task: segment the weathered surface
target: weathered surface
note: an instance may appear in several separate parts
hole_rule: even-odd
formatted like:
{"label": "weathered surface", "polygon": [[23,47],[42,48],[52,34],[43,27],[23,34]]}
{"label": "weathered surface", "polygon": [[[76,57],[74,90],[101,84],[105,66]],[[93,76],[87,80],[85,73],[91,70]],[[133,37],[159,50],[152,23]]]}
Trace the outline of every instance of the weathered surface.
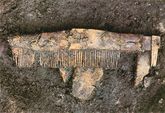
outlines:
{"label": "weathered surface", "polygon": [[31,33],[61,30],[66,29],[79,27],[77,28],[93,28],[104,29],[119,32],[127,32],[143,34],[157,34],[164,31],[165,23],[164,16],[165,8],[165,4],[163,0],[148,0],[150,1],[142,0],[127,0],[123,1],[119,0],[69,0],[46,0],[48,1],[42,0],[29,0],[31,1],[23,0],[0,0],[0,34],[13,33]]}
{"label": "weathered surface", "polygon": [[149,69],[151,68],[150,63],[150,58],[151,60],[150,55],[151,52],[145,52],[140,54],[139,53],[138,58],[137,66],[136,75],[135,84],[136,86],[140,84],[138,83],[141,83],[144,77],[148,74],[149,74]]}
{"label": "weathered surface", "polygon": [[101,68],[86,68],[88,69],[82,68],[77,68],[75,71],[75,77],[73,81],[72,92],[73,96],[74,96],[82,100],[89,100],[91,97],[92,99],[92,97],[94,93],[94,89],[99,86],[101,79],[103,75],[103,69]]}

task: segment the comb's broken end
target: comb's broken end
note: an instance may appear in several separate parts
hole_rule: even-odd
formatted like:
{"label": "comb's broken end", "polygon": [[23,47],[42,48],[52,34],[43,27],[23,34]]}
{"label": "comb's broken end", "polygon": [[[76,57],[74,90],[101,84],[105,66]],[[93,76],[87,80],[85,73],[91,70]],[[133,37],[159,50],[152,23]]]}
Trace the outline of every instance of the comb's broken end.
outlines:
{"label": "comb's broken end", "polygon": [[136,75],[135,86],[137,86],[142,82],[144,77],[149,74],[149,71],[151,67],[155,67],[157,64],[158,51],[160,47],[160,36],[152,36],[151,39],[151,49],[150,51],[152,52],[145,52],[139,55],[138,54],[138,59],[137,66]]}
{"label": "comb's broken end", "polygon": [[158,51],[160,47],[160,37],[158,36],[152,36],[152,40],[151,44],[152,42],[151,46],[152,44],[151,49],[151,67],[155,67],[157,63]]}

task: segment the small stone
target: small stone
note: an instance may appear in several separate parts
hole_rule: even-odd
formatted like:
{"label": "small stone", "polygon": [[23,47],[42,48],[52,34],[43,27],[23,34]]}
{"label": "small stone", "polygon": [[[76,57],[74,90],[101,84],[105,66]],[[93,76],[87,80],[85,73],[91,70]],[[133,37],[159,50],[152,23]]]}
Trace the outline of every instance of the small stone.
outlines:
{"label": "small stone", "polygon": [[151,85],[152,77],[145,77],[144,80],[144,87],[146,88],[150,86]]}
{"label": "small stone", "polygon": [[162,104],[164,99],[162,97],[159,101],[159,104]]}
{"label": "small stone", "polygon": [[100,81],[103,75],[103,69],[101,68],[93,68],[95,69],[89,68],[86,69],[82,68],[77,68],[75,71],[75,77],[73,81],[73,85],[72,89],[73,88],[72,92],[73,96],[78,98],[82,100],[88,100],[92,97],[94,89],[95,89]]}

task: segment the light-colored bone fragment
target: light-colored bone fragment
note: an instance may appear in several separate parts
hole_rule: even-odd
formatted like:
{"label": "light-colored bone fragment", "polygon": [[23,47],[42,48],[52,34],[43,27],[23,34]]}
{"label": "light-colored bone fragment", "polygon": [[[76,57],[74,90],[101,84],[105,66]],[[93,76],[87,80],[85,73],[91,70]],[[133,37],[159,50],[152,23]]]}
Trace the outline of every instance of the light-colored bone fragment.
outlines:
{"label": "light-colored bone fragment", "polygon": [[135,82],[135,86],[139,85],[142,81],[145,76],[149,73],[150,65],[150,52],[145,52],[138,55],[137,69]]}
{"label": "light-colored bone fragment", "polygon": [[97,87],[98,86],[103,75],[103,69],[101,68],[77,68],[75,71],[75,77],[73,81],[72,93],[74,97],[76,97],[82,100],[89,100],[92,96],[94,92],[95,87]]}
{"label": "light-colored bone fragment", "polygon": [[152,40],[151,53],[151,66],[154,67],[155,67],[157,63],[158,51],[158,50],[160,46],[160,37],[158,36],[152,36]]}

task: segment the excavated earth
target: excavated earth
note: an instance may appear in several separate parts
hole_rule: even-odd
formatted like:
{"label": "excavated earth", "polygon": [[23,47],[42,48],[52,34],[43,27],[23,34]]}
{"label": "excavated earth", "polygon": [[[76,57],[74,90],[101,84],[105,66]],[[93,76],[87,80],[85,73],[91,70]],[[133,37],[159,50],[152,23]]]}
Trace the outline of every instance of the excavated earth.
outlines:
{"label": "excavated earth", "polygon": [[[142,112],[146,113],[150,112],[157,113],[161,113],[165,112],[165,74],[165,69],[164,71],[165,63],[165,33],[163,32],[158,34],[161,36],[161,47],[159,51],[158,64],[156,68],[151,69],[150,74],[146,76],[145,81],[150,82],[150,84],[148,87],[144,87],[145,83],[140,84],[138,87],[134,87],[134,82],[135,76],[132,71],[127,71],[119,69],[117,70],[104,70],[104,74],[100,84],[95,88],[94,94],[92,98],[87,101],[83,101],[77,98],[72,95],[72,79],[67,83],[63,82],[58,69],[44,68],[40,67],[26,68],[19,68],[8,63],[8,65],[4,65],[0,58],[0,113],[111,113],[115,112],[120,113],[130,113],[134,112],[137,113]],[[148,32],[145,34],[153,34]],[[128,61],[128,65],[131,61]]]}

